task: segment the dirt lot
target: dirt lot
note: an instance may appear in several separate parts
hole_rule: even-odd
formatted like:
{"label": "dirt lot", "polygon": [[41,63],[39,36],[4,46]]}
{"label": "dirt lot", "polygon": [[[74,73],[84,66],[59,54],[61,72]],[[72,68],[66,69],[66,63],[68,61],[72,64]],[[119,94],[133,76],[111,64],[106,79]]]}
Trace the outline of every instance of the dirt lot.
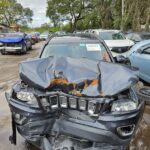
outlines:
{"label": "dirt lot", "polygon": [[[17,146],[11,145],[8,139],[10,134],[11,134],[11,124],[10,113],[9,108],[4,96],[4,92],[9,90],[12,85],[16,81],[19,79],[18,74],[18,63],[29,58],[32,58],[37,57],[43,44],[43,42],[41,42],[33,46],[33,50],[28,52],[26,55],[0,55],[0,99],[1,103],[0,114],[0,150],[36,150],[38,149],[31,147],[33,146],[28,145],[22,137],[18,135],[17,142]],[[150,107],[147,106],[145,109],[144,116],[135,136],[132,141],[129,149],[132,150],[150,150]]]}

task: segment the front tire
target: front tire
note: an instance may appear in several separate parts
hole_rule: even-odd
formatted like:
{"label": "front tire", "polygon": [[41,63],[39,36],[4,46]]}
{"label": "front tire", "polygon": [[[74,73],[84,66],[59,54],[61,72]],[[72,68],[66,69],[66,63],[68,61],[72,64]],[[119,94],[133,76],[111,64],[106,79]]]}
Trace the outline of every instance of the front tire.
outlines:
{"label": "front tire", "polygon": [[30,50],[32,50],[32,44],[29,49]]}
{"label": "front tire", "polygon": [[27,53],[27,49],[26,45],[23,45],[22,47],[22,51],[25,55]]}
{"label": "front tire", "polygon": [[6,51],[5,50],[1,50],[1,54],[4,55],[6,55]]}
{"label": "front tire", "polygon": [[137,94],[139,98],[145,101],[146,105],[150,105],[150,87],[146,86],[144,86],[138,90]]}

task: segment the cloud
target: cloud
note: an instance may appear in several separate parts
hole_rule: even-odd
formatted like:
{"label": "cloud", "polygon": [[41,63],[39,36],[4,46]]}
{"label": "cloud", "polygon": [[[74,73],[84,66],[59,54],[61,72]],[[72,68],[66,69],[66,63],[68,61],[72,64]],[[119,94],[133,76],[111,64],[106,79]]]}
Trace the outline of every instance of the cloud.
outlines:
{"label": "cloud", "polygon": [[31,24],[28,24],[32,27],[37,27],[44,23],[48,23],[50,22],[49,18],[46,17],[47,1],[48,0],[17,0],[17,2],[22,4],[23,7],[29,7],[32,11],[33,9],[34,17],[33,15],[33,20]]}

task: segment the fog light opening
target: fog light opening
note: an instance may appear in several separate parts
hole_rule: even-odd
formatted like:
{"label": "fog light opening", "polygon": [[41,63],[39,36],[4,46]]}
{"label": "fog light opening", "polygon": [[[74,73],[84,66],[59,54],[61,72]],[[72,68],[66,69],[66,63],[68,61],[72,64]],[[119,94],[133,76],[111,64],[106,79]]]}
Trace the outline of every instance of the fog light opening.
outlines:
{"label": "fog light opening", "polygon": [[133,134],[135,127],[134,123],[133,125],[130,125],[119,127],[117,129],[118,134],[125,137],[125,136],[129,136]]}
{"label": "fog light opening", "polygon": [[69,104],[70,108],[76,109],[77,107],[77,100],[74,98],[69,98]]}
{"label": "fog light opening", "polygon": [[14,116],[15,121],[18,125],[22,125],[27,118],[17,113],[15,113]]}
{"label": "fog light opening", "polygon": [[87,104],[86,100],[82,100],[82,99],[78,101],[79,105],[79,109],[85,111],[86,109]]}
{"label": "fog light opening", "polygon": [[59,97],[60,103],[61,108],[67,108],[68,106],[67,97],[61,96]]}
{"label": "fog light opening", "polygon": [[54,109],[58,108],[58,99],[57,95],[53,95],[55,96],[50,96],[51,104],[51,108]]}

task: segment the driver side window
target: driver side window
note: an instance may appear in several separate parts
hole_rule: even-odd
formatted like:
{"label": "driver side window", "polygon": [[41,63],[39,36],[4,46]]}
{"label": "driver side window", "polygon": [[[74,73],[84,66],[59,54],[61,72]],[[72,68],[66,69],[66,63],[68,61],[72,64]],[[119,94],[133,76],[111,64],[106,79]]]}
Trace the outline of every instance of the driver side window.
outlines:
{"label": "driver side window", "polygon": [[146,54],[150,55],[150,47],[149,47],[145,49],[144,49],[142,53],[145,54]]}

